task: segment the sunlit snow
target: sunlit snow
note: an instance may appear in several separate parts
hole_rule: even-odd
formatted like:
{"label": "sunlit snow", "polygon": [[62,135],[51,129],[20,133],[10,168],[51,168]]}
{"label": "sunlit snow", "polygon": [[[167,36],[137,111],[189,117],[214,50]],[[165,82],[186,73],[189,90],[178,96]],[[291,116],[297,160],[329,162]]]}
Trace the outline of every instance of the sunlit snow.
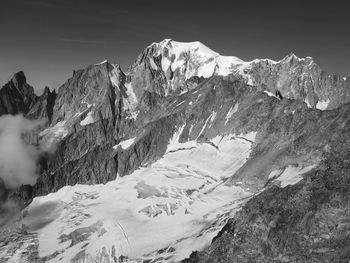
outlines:
{"label": "sunlit snow", "polygon": [[[215,147],[207,143],[199,144],[192,142],[181,144],[178,139],[183,127],[171,139],[168,150],[164,157],[146,168],[142,168],[129,175],[103,185],[84,185],[66,186],[55,193],[35,198],[28,208],[28,214],[21,223],[28,225],[29,229],[38,233],[39,242],[39,256],[47,256],[59,251],[57,257],[53,257],[51,263],[62,257],[62,262],[68,262],[83,250],[83,258],[92,260],[103,251],[112,260],[112,254],[127,256],[134,260],[154,259],[161,256],[175,262],[189,256],[192,251],[202,249],[208,245],[229,217],[234,214],[251,194],[237,186],[229,187],[224,184],[224,179],[232,175],[244,164],[250,153],[251,144],[247,139],[254,139],[255,133],[242,137],[233,135],[214,138]],[[132,139],[120,143],[130,145]]]}
{"label": "sunlit snow", "polygon": [[[220,75],[224,76],[233,73],[232,65],[243,65],[245,61],[233,56],[222,56],[216,52],[199,42],[179,42],[167,39],[158,44],[154,43],[153,45],[158,45],[159,53],[166,50],[167,54],[162,54],[162,58],[161,63],[163,72],[166,73],[170,66],[172,71],[180,68],[180,72],[185,72],[186,79],[196,76],[207,78],[213,75]],[[190,55],[191,59],[189,60],[186,58]],[[154,68],[151,61],[151,66]]]}
{"label": "sunlit snow", "polygon": [[314,165],[307,166],[305,167],[288,165],[284,170],[275,170],[270,173],[269,178],[269,179],[276,178],[278,178],[276,180],[280,182],[281,186],[281,187],[285,187],[288,185],[293,185],[297,183],[301,180],[303,179],[302,175],[307,172],[311,170],[316,166]]}
{"label": "sunlit snow", "polygon": [[264,94],[265,92],[268,96],[277,98],[278,100],[279,98],[271,92],[266,90],[264,90]]}
{"label": "sunlit snow", "polygon": [[132,138],[131,138],[127,140],[122,141],[118,144],[112,147],[115,149],[117,149],[120,145],[122,148],[123,149],[128,149],[135,141],[136,137]]}
{"label": "sunlit snow", "polygon": [[86,119],[83,119],[80,123],[81,126],[84,126],[90,124],[94,122],[94,120],[92,116],[92,111],[90,111],[85,118]]}
{"label": "sunlit snow", "polygon": [[225,118],[225,126],[227,123],[231,118],[233,114],[237,112],[239,104],[237,102],[235,105],[230,108]]}
{"label": "sunlit snow", "polygon": [[316,105],[316,108],[320,110],[326,110],[330,101],[328,98],[327,100],[323,101],[318,101]]}

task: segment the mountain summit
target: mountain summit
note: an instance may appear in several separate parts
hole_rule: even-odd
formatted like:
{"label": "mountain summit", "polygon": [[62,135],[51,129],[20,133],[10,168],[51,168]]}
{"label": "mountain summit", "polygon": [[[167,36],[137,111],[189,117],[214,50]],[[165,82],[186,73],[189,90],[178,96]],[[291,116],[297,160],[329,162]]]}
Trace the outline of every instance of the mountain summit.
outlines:
{"label": "mountain summit", "polygon": [[1,180],[1,211],[10,211],[9,204],[17,204],[21,210],[10,220],[1,224],[0,258],[12,262],[229,262],[236,260],[241,262],[347,262],[350,258],[347,230],[350,226],[348,214],[350,181],[349,153],[350,127],[349,79],[325,73],[310,57],[299,58],[292,54],[278,61],[259,59],[247,62],[232,56],[222,56],[199,42],[183,43],[168,39],[147,46],[126,73],[117,65],[104,61],[73,72],[72,76],[55,91],[45,90],[41,96],[32,95],[32,90],[20,73],[0,90],[1,115],[20,113],[32,120],[45,119],[38,128],[22,136],[26,141],[42,151],[37,163],[39,173],[37,183],[9,191]]}
{"label": "mountain summit", "polygon": [[[164,82],[162,92],[167,94],[172,91],[182,90],[184,92],[191,88],[184,85],[187,80],[193,78],[207,78],[214,75],[225,76],[232,74],[238,78],[242,78],[248,85],[261,87],[274,94],[278,92],[284,97],[295,99],[303,100],[309,107],[321,109],[331,109],[349,101],[349,79],[336,75],[330,75],[324,72],[314,61],[311,57],[298,58],[293,52],[277,62],[270,59],[256,59],[252,61],[246,62],[236,57],[230,56],[222,56],[199,42],[192,42],[188,43],[178,42],[168,39],[166,39],[158,43],[154,43],[147,47],[131,68],[131,74],[137,74],[135,71],[139,69],[143,72],[152,72],[162,79],[157,82]],[[337,87],[337,92],[334,92],[334,87]]]}

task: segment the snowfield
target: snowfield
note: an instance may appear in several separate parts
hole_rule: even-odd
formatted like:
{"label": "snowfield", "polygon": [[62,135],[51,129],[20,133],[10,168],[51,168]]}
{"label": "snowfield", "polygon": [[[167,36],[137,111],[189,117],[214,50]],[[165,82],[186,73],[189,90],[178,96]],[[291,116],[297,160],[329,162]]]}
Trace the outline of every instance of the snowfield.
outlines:
{"label": "snowfield", "polygon": [[149,166],[138,169],[134,173],[103,185],[83,185],[67,186],[54,193],[41,197],[36,197],[26,211],[21,223],[28,226],[29,231],[36,232],[39,240],[39,257],[49,256],[52,262],[66,262],[84,260],[88,262],[101,258],[110,259],[125,256],[132,262],[142,262],[142,260],[162,258],[168,262],[178,261],[187,257],[195,250],[201,250],[208,245],[229,217],[231,217],[252,194],[237,186],[225,186],[225,179],[232,175],[244,164],[250,153],[251,144],[248,140],[254,139],[255,134],[248,134],[247,138],[231,136],[217,137],[210,143],[199,144],[192,142],[184,145],[177,142],[181,127],[170,142],[168,151],[163,158]]}

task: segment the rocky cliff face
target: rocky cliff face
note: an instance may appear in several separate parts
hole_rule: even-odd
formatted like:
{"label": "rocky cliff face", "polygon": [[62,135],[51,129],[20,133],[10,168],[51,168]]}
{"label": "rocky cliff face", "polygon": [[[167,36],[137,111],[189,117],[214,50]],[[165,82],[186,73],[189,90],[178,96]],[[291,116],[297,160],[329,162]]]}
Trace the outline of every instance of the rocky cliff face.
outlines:
{"label": "rocky cliff face", "polygon": [[350,82],[348,78],[337,75],[330,75],[323,71],[314,61],[311,57],[301,59],[291,54],[277,62],[269,60],[256,60],[251,63],[248,74],[251,75],[253,85],[261,86],[275,95],[277,91],[284,97],[302,100],[311,108],[317,108],[322,110],[327,109],[334,109],[345,103],[349,102],[349,88]]}
{"label": "rocky cliff face", "polygon": [[49,122],[50,124],[52,121],[53,112],[53,108],[55,101],[56,97],[56,93],[54,89],[51,93],[50,88],[46,87],[45,88],[43,93],[41,96],[37,97],[36,102],[31,106],[29,111],[22,113],[25,113],[27,118],[32,119],[42,120],[43,119]]}
{"label": "rocky cliff face", "polygon": [[[181,261],[196,250],[187,261],[194,262],[254,262],[341,261],[348,259],[346,237],[347,166],[338,164],[346,157],[348,141],[348,97],[349,79],[326,75],[311,58],[300,59],[292,54],[279,61],[264,59],[245,62],[235,57],[222,56],[198,42],[186,43],[165,40],[147,47],[126,73],[120,67],[105,61],[77,71],[56,92],[46,89],[41,96],[36,96],[26,81],[23,73],[19,73],[0,90],[0,115],[21,113],[31,119],[45,119],[44,124],[29,137],[28,141],[39,146],[44,151],[39,161],[40,174],[35,186],[23,186],[14,193],[0,192],[4,199],[18,200],[26,205],[34,198],[33,202],[5,226],[0,255],[7,260],[14,260],[16,250],[25,252],[20,256],[22,261],[39,262],[62,260],[76,262],[90,261],[121,262],[127,258],[138,262]],[[160,228],[162,233],[155,237]],[[50,242],[45,242],[49,234]],[[17,225],[23,225],[19,231]]]}

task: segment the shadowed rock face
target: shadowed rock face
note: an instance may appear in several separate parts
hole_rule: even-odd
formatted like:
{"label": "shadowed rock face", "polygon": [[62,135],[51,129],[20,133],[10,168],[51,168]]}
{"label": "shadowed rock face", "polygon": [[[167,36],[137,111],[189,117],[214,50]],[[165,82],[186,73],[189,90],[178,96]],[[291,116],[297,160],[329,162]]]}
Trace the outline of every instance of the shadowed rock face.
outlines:
{"label": "shadowed rock face", "polygon": [[0,115],[7,114],[12,114],[27,113],[32,105],[36,102],[37,97],[34,93],[34,89],[26,83],[26,78],[22,70],[14,75],[12,79],[6,84],[4,86],[0,91]]}
{"label": "shadowed rock face", "polygon": [[26,117],[30,119],[43,119],[47,120],[50,124],[52,122],[53,110],[54,105],[56,97],[56,93],[54,89],[51,93],[50,88],[46,87],[45,88],[43,94],[37,98],[36,102],[30,109],[26,114]]}
{"label": "shadowed rock face", "polygon": [[26,78],[22,70],[14,75],[12,79],[0,89],[0,115],[11,114],[11,115],[22,114],[30,119],[45,120],[49,123],[51,122],[53,112],[53,108],[56,96],[55,89],[51,92],[48,87],[45,87],[43,94],[41,96],[37,96],[34,92],[34,89],[26,82]]}
{"label": "shadowed rock face", "polygon": [[[206,144],[220,152],[217,140],[243,140],[252,147],[250,156],[237,171],[222,182],[227,187],[239,186],[255,195],[234,218],[230,219],[208,248],[201,252],[193,253],[186,262],[345,262],[349,259],[348,228],[348,185],[349,113],[349,79],[326,75],[314,62],[312,58],[300,59],[292,54],[277,62],[268,60],[242,61],[236,58],[228,58],[236,64],[224,69],[233,71],[226,76],[219,67],[226,60],[211,50],[202,60],[200,50],[204,48],[197,43],[198,47],[175,55],[171,48],[176,47],[168,41],[166,45],[154,44],[146,48],[126,74],[119,66],[104,62],[77,71],[55,92],[46,88],[41,96],[36,96],[26,81],[24,74],[20,72],[0,90],[0,115],[21,113],[31,119],[45,119],[46,123],[31,135],[29,141],[46,149],[39,161],[40,175],[34,186],[23,186],[14,193],[9,193],[0,186],[0,198],[5,200],[9,197],[25,206],[35,197],[55,192],[67,185],[84,184],[104,184],[119,177],[127,176],[140,167],[148,167],[172,151],[189,150],[184,148],[174,150],[168,147],[175,136],[180,143]],[[277,180],[289,169],[310,167],[303,180],[285,187]],[[90,237],[85,233],[97,231],[93,225],[92,230],[83,228],[61,238],[66,241],[71,239],[73,245]],[[205,78],[198,73],[204,70],[202,65],[210,65],[210,76]],[[178,68],[170,66],[165,70],[163,58],[175,65],[182,64]],[[255,138],[251,140],[242,135],[254,134]],[[317,110],[321,105],[326,111]]]}

